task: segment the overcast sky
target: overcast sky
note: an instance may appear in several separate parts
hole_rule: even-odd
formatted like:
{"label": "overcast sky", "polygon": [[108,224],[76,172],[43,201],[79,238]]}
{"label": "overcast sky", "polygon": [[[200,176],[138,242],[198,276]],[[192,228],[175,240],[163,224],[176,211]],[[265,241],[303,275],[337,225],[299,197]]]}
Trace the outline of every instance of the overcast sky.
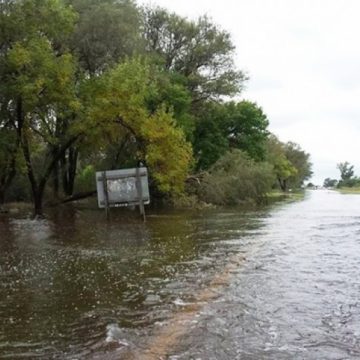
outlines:
{"label": "overcast sky", "polygon": [[247,72],[250,78],[241,97],[257,102],[268,116],[270,123],[270,130],[283,141],[295,141],[305,150],[310,153],[314,171],[313,182],[321,185],[325,177],[339,178],[339,172],[336,168],[336,164],[343,161],[348,161],[355,166],[355,173],[360,176],[360,23],[360,1],[355,0],[171,0],[143,0],[139,3],[155,4],[165,7],[181,15],[193,18],[206,14],[224,29],[231,33],[236,49],[236,66]]}

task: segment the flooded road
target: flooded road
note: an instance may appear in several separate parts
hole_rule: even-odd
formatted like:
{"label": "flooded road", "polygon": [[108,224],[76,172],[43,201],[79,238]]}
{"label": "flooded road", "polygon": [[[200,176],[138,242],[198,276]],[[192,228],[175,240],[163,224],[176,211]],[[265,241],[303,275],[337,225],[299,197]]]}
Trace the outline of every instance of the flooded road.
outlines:
{"label": "flooded road", "polygon": [[21,218],[0,217],[0,358],[19,359],[209,359],[360,359],[360,196],[323,191],[308,192],[304,201],[278,205],[255,212],[216,210],[200,212],[178,212],[150,215],[145,225],[123,213],[113,213],[111,221],[107,224],[101,211],[75,210],[70,207],[61,213],[50,214],[46,220],[37,221]]}

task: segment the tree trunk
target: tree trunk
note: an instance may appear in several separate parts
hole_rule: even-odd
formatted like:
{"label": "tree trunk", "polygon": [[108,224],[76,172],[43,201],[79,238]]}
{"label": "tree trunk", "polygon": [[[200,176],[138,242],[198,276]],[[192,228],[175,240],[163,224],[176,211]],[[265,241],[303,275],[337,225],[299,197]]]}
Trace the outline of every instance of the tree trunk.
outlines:
{"label": "tree trunk", "polygon": [[43,183],[38,185],[31,159],[29,144],[28,139],[25,133],[23,133],[21,139],[21,144],[26,165],[27,170],[27,174],[30,182],[34,207],[34,215],[35,217],[43,215],[42,206],[42,202],[45,185],[46,180],[41,182]]}
{"label": "tree trunk", "polygon": [[57,162],[55,166],[54,164],[54,167],[52,175],[53,185],[53,190],[54,198],[57,199],[59,198],[59,163]]}
{"label": "tree trunk", "polygon": [[0,208],[5,202],[5,195],[6,191],[11,184],[13,179],[14,178],[16,173],[15,164],[15,157],[13,162],[12,160],[11,166],[11,169],[5,169],[4,171],[5,173],[3,177],[1,178],[0,179]]}
{"label": "tree trunk", "polygon": [[67,193],[68,185],[67,169],[67,165],[66,152],[61,156],[60,162],[61,176],[62,181],[63,193],[65,194]]}
{"label": "tree trunk", "polygon": [[278,180],[280,187],[283,192],[286,192],[287,190],[287,180],[285,179],[278,178]]}
{"label": "tree trunk", "polygon": [[73,202],[71,201],[76,201],[87,198],[93,196],[97,193],[97,190],[93,190],[93,191],[82,192],[73,194],[73,195],[68,198],[67,198],[60,202],[63,204],[64,203]]}
{"label": "tree trunk", "polygon": [[35,171],[32,162],[28,136],[26,132],[22,131],[22,129],[24,122],[24,117],[21,98],[17,102],[17,119],[18,125],[17,129],[22,151],[24,156],[27,172],[31,187],[34,205],[34,216],[42,215],[43,211],[42,205],[44,192],[47,183],[54,171],[54,169],[62,159],[66,159],[66,153],[67,149],[71,148],[81,135],[80,133],[70,138],[64,143],[58,146],[51,154],[51,159],[47,166],[45,164],[44,170],[40,176],[36,177]]}
{"label": "tree trunk", "polygon": [[39,216],[43,216],[43,210],[42,205],[43,195],[44,189],[42,189],[37,185],[32,167],[30,170],[28,167],[28,176],[30,181],[32,194],[34,209],[34,215],[35,217]]}
{"label": "tree trunk", "polygon": [[65,195],[69,196],[73,195],[75,182],[77,166],[78,155],[78,151],[75,147],[71,147],[69,150],[69,157],[68,176],[68,191]]}
{"label": "tree trunk", "polygon": [[5,213],[6,211],[4,204],[5,204],[5,192],[4,190],[0,188],[0,213]]}
{"label": "tree trunk", "polygon": [[74,191],[74,186],[76,175],[78,155],[78,150],[74,147],[70,147],[68,150],[68,157],[65,153],[63,157],[62,155],[61,161],[62,181],[64,194],[68,196],[72,195]]}
{"label": "tree trunk", "polygon": [[33,199],[34,205],[34,216],[42,215],[42,194],[40,194],[38,185],[36,179],[31,159],[30,150],[28,139],[26,133],[23,132],[22,129],[24,122],[24,116],[22,104],[22,100],[20,97],[17,102],[17,120],[18,126],[17,128],[19,140],[21,144],[21,148],[24,156],[27,173],[30,182]]}
{"label": "tree trunk", "polygon": [[42,207],[43,201],[43,191],[33,191],[34,212],[34,216],[37,217],[42,217],[43,215],[43,205]]}

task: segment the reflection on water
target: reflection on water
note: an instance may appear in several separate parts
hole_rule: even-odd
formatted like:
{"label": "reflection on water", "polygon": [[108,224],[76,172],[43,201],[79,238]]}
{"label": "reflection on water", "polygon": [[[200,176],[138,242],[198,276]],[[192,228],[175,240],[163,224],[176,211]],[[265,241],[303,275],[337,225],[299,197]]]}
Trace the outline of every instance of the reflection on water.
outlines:
{"label": "reflection on water", "polygon": [[[127,354],[145,351],[167,325],[173,322],[185,322],[183,317],[174,315],[181,309],[193,308],[187,311],[188,327],[167,352],[170,359],[360,359],[360,300],[360,196],[342,195],[333,192],[315,191],[301,202],[287,204],[256,212],[227,211],[179,212],[150,215],[145,225],[121,211],[113,212],[111,221],[105,222],[102,212],[69,208],[51,215],[45,220],[38,221],[0,217],[0,358],[80,359],[127,358]],[[217,287],[217,296],[209,295],[207,290],[222,277],[227,268],[226,286]],[[246,260],[235,263],[239,257]]]}

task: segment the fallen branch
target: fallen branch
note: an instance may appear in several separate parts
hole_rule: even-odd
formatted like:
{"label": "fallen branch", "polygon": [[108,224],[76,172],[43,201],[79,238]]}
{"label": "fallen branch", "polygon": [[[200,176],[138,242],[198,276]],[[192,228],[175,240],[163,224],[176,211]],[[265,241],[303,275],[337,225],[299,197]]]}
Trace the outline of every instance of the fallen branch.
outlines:
{"label": "fallen branch", "polygon": [[53,207],[66,203],[84,199],[95,195],[98,192],[95,190],[91,190],[93,191],[81,192],[77,193],[70,196],[66,198],[53,203],[47,204],[48,206]]}
{"label": "fallen branch", "polygon": [[201,173],[193,175],[188,176],[186,180],[184,180],[188,183],[192,182],[196,182],[199,186],[200,185],[205,175],[205,172],[201,172]]}
{"label": "fallen branch", "polygon": [[98,192],[95,190],[91,190],[93,191],[84,192],[80,192],[72,195],[61,201],[61,203],[66,203],[83,199],[90,197],[96,194]]}

